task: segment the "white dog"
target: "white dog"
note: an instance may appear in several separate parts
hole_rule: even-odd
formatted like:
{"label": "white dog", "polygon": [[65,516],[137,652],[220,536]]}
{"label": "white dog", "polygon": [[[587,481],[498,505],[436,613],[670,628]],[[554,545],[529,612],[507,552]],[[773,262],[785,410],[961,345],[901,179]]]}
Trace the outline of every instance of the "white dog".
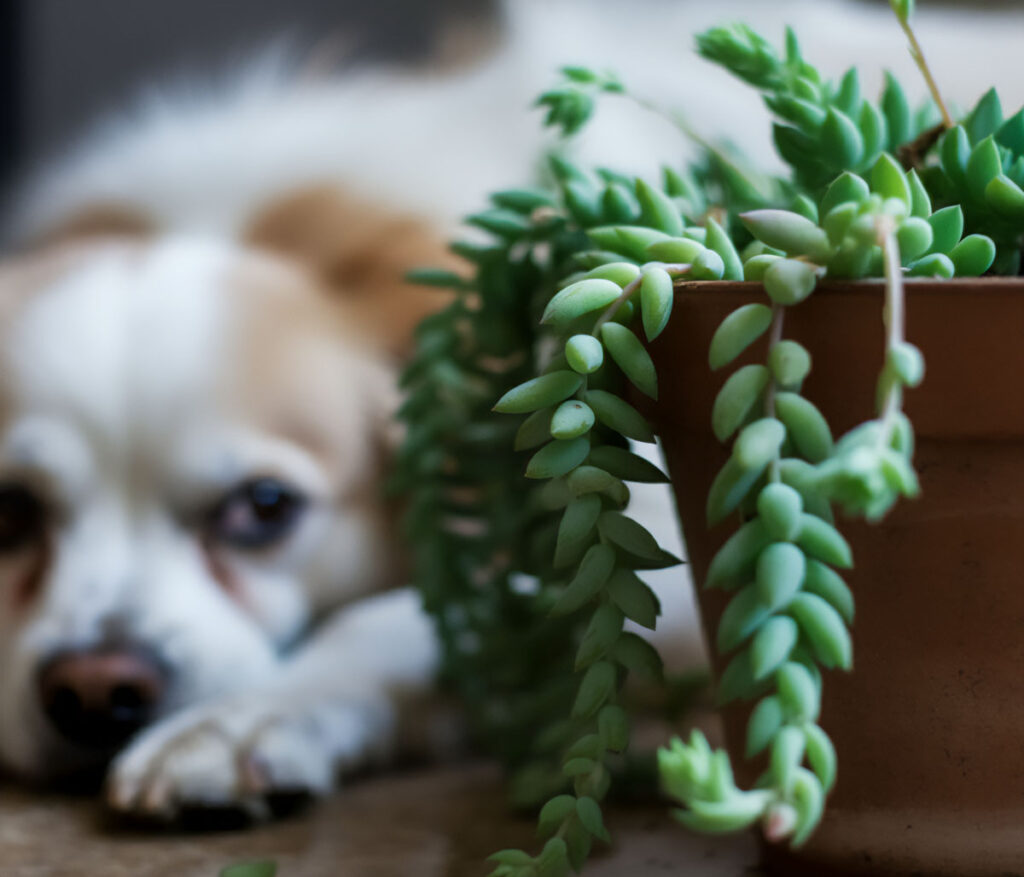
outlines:
{"label": "white dog", "polygon": [[[429,690],[438,654],[431,628],[410,591],[361,599],[402,582],[401,550],[394,539],[393,514],[378,490],[394,440],[394,355],[406,348],[410,327],[439,300],[399,283],[404,268],[444,261],[442,239],[459,213],[476,207],[488,189],[527,181],[541,142],[525,106],[560,61],[621,68],[627,79],[689,106],[691,123],[738,139],[757,100],[690,57],[689,34],[712,18],[652,2],[649,23],[610,5],[522,2],[509,44],[489,64],[450,78],[378,72],[340,80],[302,79],[273,64],[257,65],[220,93],[200,100],[152,97],[137,111],[106,127],[27,186],[12,215],[11,232],[22,248],[0,272],[0,763],[23,776],[46,777],[109,760],[108,801],[122,811],[172,817],[191,805],[233,805],[260,814],[270,793],[329,790],[339,769],[391,756],[404,703]],[[836,4],[793,4],[769,13],[807,19],[808,55],[838,74],[841,60],[902,54],[901,38],[888,20]],[[599,118],[594,140],[609,163],[644,146],[641,171],[683,148],[658,122],[613,114]],[[763,20],[769,11],[713,3],[715,21],[730,12]],[[844,46],[828,41],[838,16],[844,16]],[[657,529],[667,538],[675,524],[667,517]],[[961,52],[971,28],[956,28]],[[985,30],[986,62],[995,57]]]}

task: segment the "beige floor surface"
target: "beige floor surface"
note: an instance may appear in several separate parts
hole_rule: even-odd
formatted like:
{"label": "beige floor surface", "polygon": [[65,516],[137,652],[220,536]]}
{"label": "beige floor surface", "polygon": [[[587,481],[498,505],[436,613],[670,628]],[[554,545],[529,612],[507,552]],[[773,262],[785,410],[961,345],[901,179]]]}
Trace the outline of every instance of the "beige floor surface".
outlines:
{"label": "beige floor surface", "polygon": [[[223,865],[247,857],[274,857],[279,863],[279,877],[474,877],[488,873],[482,859],[501,846],[530,843],[532,823],[511,816],[502,808],[498,773],[488,765],[473,764],[435,768],[359,781],[330,801],[301,814],[257,829],[201,834],[157,835],[113,829],[102,821],[96,799],[64,797],[13,789],[0,790],[0,877],[215,877]],[[606,817],[615,834],[615,845],[586,868],[585,877],[651,877],[681,873],[692,877],[746,877],[753,874],[754,846],[751,838],[708,839],[689,835],[676,826],[661,806],[618,806]]]}

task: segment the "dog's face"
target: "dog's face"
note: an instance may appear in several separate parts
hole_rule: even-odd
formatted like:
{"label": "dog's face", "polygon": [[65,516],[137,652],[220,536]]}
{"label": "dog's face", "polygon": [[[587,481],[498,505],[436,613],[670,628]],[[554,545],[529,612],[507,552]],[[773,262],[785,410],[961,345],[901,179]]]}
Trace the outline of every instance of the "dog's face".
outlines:
{"label": "dog's face", "polygon": [[324,606],[390,583],[396,575],[389,511],[381,498],[380,483],[396,395],[393,371],[382,358],[383,343],[367,329],[366,307],[338,295],[308,272],[257,247],[179,238],[102,240],[52,247],[0,270],[0,763],[26,776],[48,776],[104,759],[146,721],[196,701],[259,685],[272,674],[280,655]]}

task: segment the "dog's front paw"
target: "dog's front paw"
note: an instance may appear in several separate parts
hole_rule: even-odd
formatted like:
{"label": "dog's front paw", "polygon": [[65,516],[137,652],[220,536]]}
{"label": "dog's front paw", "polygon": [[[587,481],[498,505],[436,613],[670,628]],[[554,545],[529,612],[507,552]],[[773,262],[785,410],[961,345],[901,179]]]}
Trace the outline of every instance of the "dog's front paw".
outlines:
{"label": "dog's front paw", "polygon": [[319,796],[331,790],[338,767],[363,761],[376,754],[385,736],[372,712],[360,706],[323,705],[314,709],[236,700],[210,708],[196,708],[166,719],[144,732],[112,763],[108,779],[107,801],[115,810],[142,817],[171,820],[195,809],[237,809],[256,819],[269,815],[269,804],[276,796]]}

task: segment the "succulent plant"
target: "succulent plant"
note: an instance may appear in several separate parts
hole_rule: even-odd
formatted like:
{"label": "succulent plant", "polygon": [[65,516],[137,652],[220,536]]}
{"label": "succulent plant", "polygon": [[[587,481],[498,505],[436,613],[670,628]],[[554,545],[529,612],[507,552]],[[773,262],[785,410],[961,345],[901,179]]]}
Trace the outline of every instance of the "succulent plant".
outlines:
{"label": "succulent plant", "polygon": [[[1005,120],[993,90],[957,125],[949,118],[910,26],[910,2],[892,2],[932,90],[933,100],[916,114],[891,75],[877,104],[861,96],[856,70],[831,84],[804,57],[791,31],[783,55],[748,27],[716,28],[698,37],[698,50],[761,91],[777,122],[774,141],[793,172],[788,180],[750,174],[733,154],[700,141],[704,156],[692,168],[668,169],[657,183],[604,169],[592,172],[554,157],[551,188],[496,192],[489,209],[468,218],[491,242],[452,245],[468,264],[466,273],[419,271],[414,280],[453,289],[453,304],[420,325],[418,354],[405,374],[407,435],[395,484],[410,497],[407,530],[415,549],[416,579],[445,643],[445,678],[466,700],[480,738],[512,766],[512,799],[539,808],[540,851],[506,850],[493,856],[496,877],[552,877],[582,867],[594,839],[608,840],[600,807],[629,742],[629,720],[620,693],[628,673],[660,679],[661,659],[648,641],[623,628],[627,619],[652,629],[660,612],[657,599],[638,573],[678,563],[629,512],[630,483],[666,481],[664,473],[630,449],[630,442],[653,442],[654,429],[629,399],[658,396],[658,376],[646,347],[671,321],[675,289],[689,280],[757,280],[767,296],[726,316],[710,342],[709,368],[722,370],[766,336],[766,359],[736,368],[716,397],[710,429],[733,447],[707,498],[709,527],[739,517],[739,525],[713,559],[704,585],[731,592],[714,644],[730,660],[717,685],[719,701],[754,701],[747,728],[747,756],[767,756],[767,770],[752,790],[737,788],[728,758],[697,734],[658,753],[663,788],[681,803],[679,820],[700,831],[727,832],[759,822],[770,841],[805,842],[818,823],[837,772],[835,752],[818,720],[824,669],[851,669],[854,599],[839,571],[853,565],[851,550],[833,521],[832,507],[873,521],[920,488],[913,467],[913,428],[902,410],[904,393],[924,379],[924,357],[904,338],[903,279],[1017,272],[1024,224],[1024,114]],[[810,297],[825,278],[885,278],[885,345],[874,416],[838,439],[802,386],[812,366],[811,352],[785,335],[786,312]],[[600,94],[635,99],[616,77],[568,67],[561,83],[540,98],[549,123],[571,135],[586,122]]]}

